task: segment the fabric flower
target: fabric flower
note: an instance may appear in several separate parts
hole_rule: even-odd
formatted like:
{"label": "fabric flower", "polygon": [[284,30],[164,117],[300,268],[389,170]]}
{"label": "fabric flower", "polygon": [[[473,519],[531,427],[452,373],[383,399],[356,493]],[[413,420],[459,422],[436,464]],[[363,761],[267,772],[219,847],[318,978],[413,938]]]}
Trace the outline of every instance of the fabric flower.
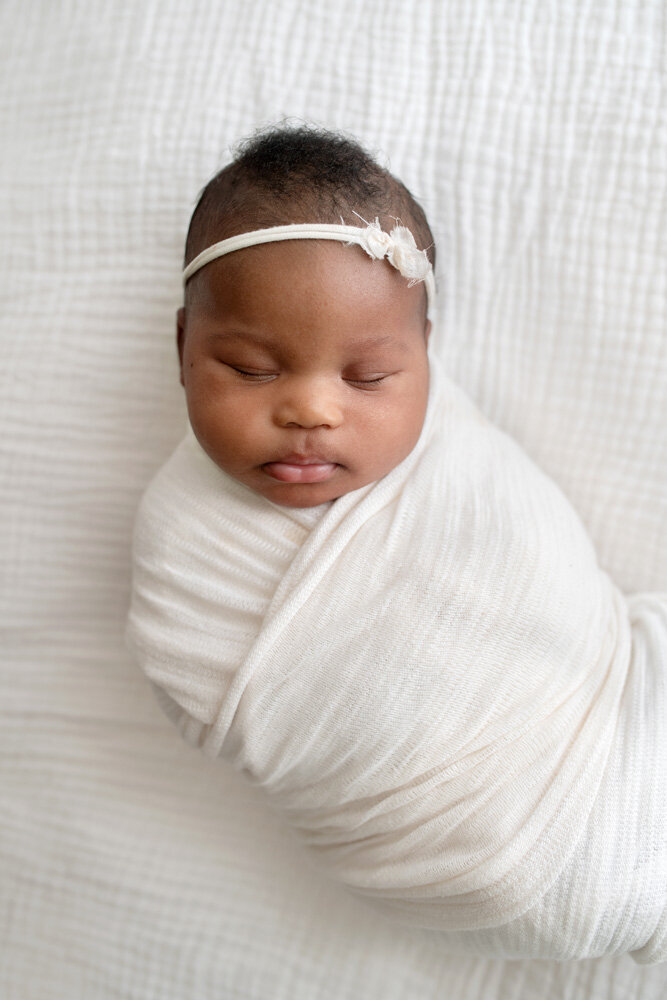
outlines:
{"label": "fabric flower", "polygon": [[368,226],[365,232],[365,237],[364,248],[368,254],[376,259],[383,259],[391,250],[393,246],[391,236],[380,228],[379,222],[376,222]]}
{"label": "fabric flower", "polygon": [[392,246],[387,256],[391,264],[405,277],[409,279],[411,284],[424,280],[429,272],[430,264],[426,252],[418,249],[413,235],[409,229],[401,226],[393,229],[390,234]]}

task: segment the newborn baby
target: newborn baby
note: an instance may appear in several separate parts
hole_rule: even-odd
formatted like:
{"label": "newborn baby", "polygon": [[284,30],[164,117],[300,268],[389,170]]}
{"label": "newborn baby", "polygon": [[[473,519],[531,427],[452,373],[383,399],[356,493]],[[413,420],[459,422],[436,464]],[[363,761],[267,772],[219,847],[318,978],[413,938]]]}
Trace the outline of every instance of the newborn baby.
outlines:
{"label": "newborn baby", "polygon": [[506,957],[572,958],[630,951],[638,962],[667,959],[667,808],[664,773],[667,598],[642,594],[626,600],[602,570],[579,519],[557,487],[449,381],[428,349],[435,251],[426,217],[407,189],[354,143],[329,132],[279,128],[252,140],[206,187],[193,214],[186,244],[185,303],[178,315],[178,350],[191,430],[146,491],[137,517],[128,640],[165,710],[190,742],[228,760],[264,789],[327,871],[394,920],[441,931],[448,947]]}

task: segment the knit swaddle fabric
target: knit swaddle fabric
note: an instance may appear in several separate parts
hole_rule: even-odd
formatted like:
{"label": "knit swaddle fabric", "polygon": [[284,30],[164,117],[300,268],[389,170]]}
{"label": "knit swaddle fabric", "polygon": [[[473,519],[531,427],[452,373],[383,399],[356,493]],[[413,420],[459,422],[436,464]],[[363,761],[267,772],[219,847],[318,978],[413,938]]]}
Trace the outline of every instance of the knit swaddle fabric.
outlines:
{"label": "knit swaddle fabric", "polygon": [[625,598],[599,566],[585,530],[565,497],[508,436],[489,423],[432,360],[429,404],[422,434],[413,452],[385,478],[314,511],[281,509],[231,479],[211,463],[190,432],[144,494],[135,529],[133,595],[127,638],[168,713],[187,739],[211,755],[224,757],[269,795],[327,871],[388,916],[416,927],[438,929],[453,946],[492,955],[570,958],[629,951],[641,962],[667,959],[667,870],[665,770],[667,599],[659,594]]}

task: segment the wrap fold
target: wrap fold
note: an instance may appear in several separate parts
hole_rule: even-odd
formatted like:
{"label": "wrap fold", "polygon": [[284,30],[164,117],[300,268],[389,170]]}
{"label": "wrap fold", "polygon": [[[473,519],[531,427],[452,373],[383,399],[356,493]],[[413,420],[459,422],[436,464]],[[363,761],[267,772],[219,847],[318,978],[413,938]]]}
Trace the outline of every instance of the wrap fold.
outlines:
{"label": "wrap fold", "polygon": [[432,358],[428,412],[414,451],[385,478],[313,511],[281,509],[219,471],[189,433],[143,497],[135,530],[133,593],[127,639],[185,738],[244,772],[288,818],[324,870],[396,921],[441,931],[452,946],[489,955],[567,958],[630,951],[639,962],[667,959],[666,708],[667,594],[623,596],[600,568],[585,529],[564,495],[511,438],[489,423]]}

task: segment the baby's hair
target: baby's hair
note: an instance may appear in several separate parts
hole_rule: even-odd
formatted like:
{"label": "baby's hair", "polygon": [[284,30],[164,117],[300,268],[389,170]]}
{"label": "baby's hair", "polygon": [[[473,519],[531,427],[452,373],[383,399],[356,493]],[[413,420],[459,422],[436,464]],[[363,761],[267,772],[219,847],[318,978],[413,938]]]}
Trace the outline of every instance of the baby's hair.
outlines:
{"label": "baby's hair", "polygon": [[356,141],[341,134],[311,125],[292,126],[281,124],[256,133],[238,146],[234,160],[215,175],[202,191],[192,216],[186,240],[185,263],[189,263],[198,253],[213,243],[244,232],[286,224],[318,222],[364,226],[360,216],[370,224],[377,216],[384,230],[394,228],[397,219],[411,230],[419,248],[427,251],[431,263],[435,265],[435,243],[424,212],[405,185],[377,163]]}

